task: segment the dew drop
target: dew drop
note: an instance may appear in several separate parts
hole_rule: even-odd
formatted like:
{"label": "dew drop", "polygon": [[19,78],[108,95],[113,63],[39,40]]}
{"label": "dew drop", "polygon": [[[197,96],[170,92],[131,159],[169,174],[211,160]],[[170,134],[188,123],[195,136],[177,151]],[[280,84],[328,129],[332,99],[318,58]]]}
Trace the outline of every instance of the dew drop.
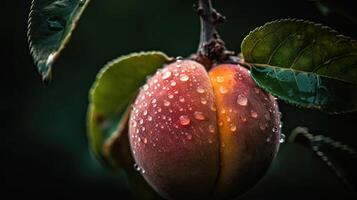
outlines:
{"label": "dew drop", "polygon": [[177,56],[176,59],[177,62],[182,62],[183,61],[183,57],[181,56]]}
{"label": "dew drop", "polygon": [[168,96],[169,99],[173,99],[174,95],[170,94]]}
{"label": "dew drop", "polygon": [[280,134],[279,143],[284,143],[285,142],[285,138],[286,138],[285,134]]}
{"label": "dew drop", "polygon": [[201,120],[199,121],[205,120],[205,117],[203,113],[201,112],[196,111],[195,113],[194,111],[194,118],[197,120]]}
{"label": "dew drop", "polygon": [[170,102],[166,100],[164,100],[164,106],[170,106]]}
{"label": "dew drop", "polygon": [[139,165],[135,163],[133,166],[134,170],[138,171],[142,170],[141,169]]}
{"label": "dew drop", "polygon": [[152,121],[152,117],[150,116],[148,116],[148,121]]}
{"label": "dew drop", "polygon": [[237,103],[242,106],[246,106],[248,102],[248,100],[246,96],[242,94],[239,94],[237,99]]}
{"label": "dew drop", "polygon": [[221,94],[226,94],[228,91],[226,87],[224,86],[220,86],[219,90]]}
{"label": "dew drop", "polygon": [[197,92],[202,94],[203,92],[204,94],[205,90],[202,86],[198,86],[196,90]]}
{"label": "dew drop", "polygon": [[132,125],[133,123],[133,127],[136,127],[137,126],[137,122],[135,121],[133,121]]}
{"label": "dew drop", "polygon": [[176,82],[173,80],[171,80],[170,83],[171,86],[176,86]]}
{"label": "dew drop", "polygon": [[205,105],[206,103],[207,105],[207,100],[205,98],[201,98],[201,103]]}
{"label": "dew drop", "polygon": [[185,103],[185,98],[181,96],[179,97],[179,101],[183,103],[184,101]]}
{"label": "dew drop", "polygon": [[224,110],[223,108],[221,111],[222,114],[225,114],[226,112],[225,108]]}
{"label": "dew drop", "polygon": [[267,112],[264,116],[266,120],[270,120],[270,116]]}
{"label": "dew drop", "polygon": [[147,138],[144,138],[143,142],[146,144],[147,144]]}
{"label": "dew drop", "polygon": [[253,118],[257,118],[258,117],[258,113],[253,110],[251,110],[251,117]]}
{"label": "dew drop", "polygon": [[153,104],[155,104],[157,101],[155,98],[150,102]]}
{"label": "dew drop", "polygon": [[227,122],[230,122],[231,120],[231,119],[228,115],[226,118]]}
{"label": "dew drop", "polygon": [[265,130],[266,128],[266,127],[263,123],[259,123],[259,127],[261,130]]}
{"label": "dew drop", "polygon": [[190,124],[190,120],[188,116],[187,115],[183,115],[179,117],[180,123],[181,125],[186,126]]}
{"label": "dew drop", "polygon": [[167,70],[166,69],[162,76],[162,80],[163,78],[164,80],[169,78],[171,75],[171,71]]}
{"label": "dew drop", "polygon": [[237,128],[233,123],[230,127],[230,129],[232,132],[236,131]]}
{"label": "dew drop", "polygon": [[222,76],[217,76],[216,78],[216,82],[219,83],[225,82],[224,81],[224,77]]}
{"label": "dew drop", "polygon": [[145,84],[143,87],[144,91],[147,91],[149,88],[148,84]]}
{"label": "dew drop", "polygon": [[272,132],[276,133],[278,131],[276,127],[273,127],[272,130]]}
{"label": "dew drop", "polygon": [[192,140],[192,136],[193,135],[189,134],[186,136],[188,140]]}
{"label": "dew drop", "polygon": [[185,74],[181,74],[180,76],[180,80],[184,82],[185,82],[189,80],[189,76],[188,76]]}
{"label": "dew drop", "polygon": [[267,143],[268,141],[268,144],[271,140],[271,135],[269,135],[266,140]]}
{"label": "dew drop", "polygon": [[215,105],[212,104],[210,108],[212,111],[216,111],[217,110],[215,106]]}
{"label": "dew drop", "polygon": [[140,119],[139,122],[139,124],[143,124],[144,120],[143,122],[143,119]]}
{"label": "dew drop", "polygon": [[213,125],[209,125],[208,129],[210,133],[214,133],[215,131],[215,127]]}

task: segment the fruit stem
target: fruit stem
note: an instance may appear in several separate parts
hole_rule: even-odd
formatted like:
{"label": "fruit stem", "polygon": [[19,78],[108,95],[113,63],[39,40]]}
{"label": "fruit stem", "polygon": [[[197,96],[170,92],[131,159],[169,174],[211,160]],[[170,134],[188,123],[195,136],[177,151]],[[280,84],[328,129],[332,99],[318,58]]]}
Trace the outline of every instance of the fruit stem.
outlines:
{"label": "fruit stem", "polygon": [[211,0],[197,0],[194,6],[197,12],[200,17],[201,25],[201,31],[200,42],[197,53],[193,59],[201,63],[207,68],[211,68],[213,63],[221,63],[227,61],[230,57],[234,55],[234,52],[229,51],[226,49],[224,41],[220,37],[216,29],[217,25],[225,22],[226,18],[214,9],[212,5]]}

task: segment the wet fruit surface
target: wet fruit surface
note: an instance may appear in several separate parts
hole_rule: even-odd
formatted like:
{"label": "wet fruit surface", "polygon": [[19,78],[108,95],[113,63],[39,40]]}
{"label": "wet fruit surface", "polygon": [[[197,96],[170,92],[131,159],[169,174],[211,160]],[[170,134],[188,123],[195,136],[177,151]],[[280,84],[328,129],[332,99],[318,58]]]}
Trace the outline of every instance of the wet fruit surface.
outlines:
{"label": "wet fruit surface", "polygon": [[186,60],[176,62],[165,67],[148,80],[141,90],[133,106],[130,121],[129,134],[132,151],[138,169],[153,188],[164,197],[170,199],[193,198],[219,198],[232,197],[245,191],[258,181],[268,168],[276,153],[279,145],[280,125],[280,116],[275,100],[256,86],[247,70],[237,65],[220,65],[214,68],[209,72],[200,64],[193,61]]}

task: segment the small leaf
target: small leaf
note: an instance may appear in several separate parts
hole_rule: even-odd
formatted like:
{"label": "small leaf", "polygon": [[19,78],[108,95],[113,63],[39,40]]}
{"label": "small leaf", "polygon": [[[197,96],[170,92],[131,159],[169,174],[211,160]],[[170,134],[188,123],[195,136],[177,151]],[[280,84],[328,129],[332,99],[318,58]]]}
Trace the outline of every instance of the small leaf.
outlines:
{"label": "small leaf", "polygon": [[90,0],[32,0],[28,23],[28,32],[27,34],[31,53],[37,67],[45,82],[51,81],[51,69],[54,62],[56,60],[70,38],[79,18],[84,10],[87,6]]}
{"label": "small leaf", "polygon": [[[128,106],[133,100],[139,88],[145,83],[146,77],[152,75],[159,68],[171,60],[164,54],[159,52],[147,52],[145,53],[136,53],[121,57],[109,63],[100,71],[90,92],[90,104],[88,112],[88,134],[93,152],[100,159],[113,168],[117,168],[118,162],[114,160],[114,166],[111,156],[111,144],[118,142],[114,140],[121,139],[121,135],[127,137],[126,129],[129,112]],[[129,149],[128,143],[126,148]]]}
{"label": "small leaf", "polygon": [[337,34],[337,32],[327,27],[321,25],[306,21],[291,19],[286,19],[278,21],[271,22],[254,30],[245,38],[242,44],[242,50],[245,62],[251,63],[252,69],[252,76],[257,83],[263,88],[274,95],[291,103],[310,108],[314,108],[333,113],[352,111],[357,110],[357,42],[347,37]]}

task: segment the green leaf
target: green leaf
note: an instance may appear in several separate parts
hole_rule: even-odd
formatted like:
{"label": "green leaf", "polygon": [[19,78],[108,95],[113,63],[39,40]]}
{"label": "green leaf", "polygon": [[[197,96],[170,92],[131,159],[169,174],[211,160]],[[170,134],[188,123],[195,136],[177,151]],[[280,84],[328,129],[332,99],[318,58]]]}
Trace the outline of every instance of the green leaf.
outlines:
{"label": "green leaf", "polygon": [[[88,113],[88,134],[90,141],[92,150],[96,156],[110,166],[116,168],[118,164],[110,158],[112,145],[111,147],[110,145],[115,143],[115,140],[120,140],[122,134],[127,136],[126,129],[129,112],[129,108],[128,107],[135,97],[139,88],[145,83],[146,77],[154,74],[157,69],[161,67],[166,63],[170,62],[170,59],[165,54],[158,52],[145,52],[143,53],[136,53],[121,57],[109,63],[99,72],[90,92],[90,103]],[[129,149],[128,142],[124,148]]]}
{"label": "green leaf", "polygon": [[84,10],[87,6],[90,0],[32,0],[28,23],[28,39],[31,53],[37,67],[45,82],[51,81],[51,69],[54,62],[56,60],[70,38],[79,18]]}
{"label": "green leaf", "polygon": [[251,74],[258,85],[274,95],[291,103],[308,108],[316,108],[328,112],[335,113],[353,111],[357,110],[357,42],[347,37],[340,35],[335,31],[325,26],[311,22],[301,20],[289,19],[285,19],[268,23],[263,26],[256,29],[247,36],[242,43],[242,51],[245,62],[250,63],[252,67]]}
{"label": "green leaf", "polygon": [[88,134],[91,150],[101,162],[114,171],[124,169],[129,182],[133,186],[134,190],[140,192],[134,194],[141,199],[161,199],[156,193],[147,183],[143,178],[133,167],[135,162],[131,154],[131,150],[129,145],[128,126],[130,110],[130,105],[137,93],[139,89],[145,82],[147,77],[155,73],[156,70],[172,60],[162,53],[158,52],[145,52],[141,53],[136,53],[121,57],[109,63],[99,72],[90,92],[90,104],[88,108],[87,119],[87,124]]}

